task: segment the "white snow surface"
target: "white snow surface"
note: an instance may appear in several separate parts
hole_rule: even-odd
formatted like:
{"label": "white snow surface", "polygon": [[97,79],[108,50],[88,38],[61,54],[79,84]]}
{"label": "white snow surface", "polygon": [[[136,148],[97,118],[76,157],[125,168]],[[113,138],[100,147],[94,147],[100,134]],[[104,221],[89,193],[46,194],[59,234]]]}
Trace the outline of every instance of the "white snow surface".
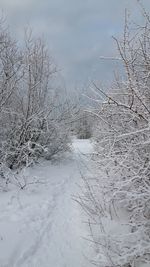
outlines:
{"label": "white snow surface", "polygon": [[[39,164],[27,169],[22,174],[25,178],[27,182],[27,186],[21,191],[18,186],[7,192],[0,192],[0,267],[86,267],[91,266],[88,260],[90,257],[91,250],[84,238],[89,234],[84,223],[84,216],[80,207],[73,199],[75,195],[79,193],[80,189],[81,178],[80,171],[87,172],[86,166],[89,162],[89,155],[92,151],[92,146],[89,140],[78,140],[74,139],[71,153],[58,162],[52,163],[49,161],[44,161]],[[37,182],[29,184],[35,178]]]}

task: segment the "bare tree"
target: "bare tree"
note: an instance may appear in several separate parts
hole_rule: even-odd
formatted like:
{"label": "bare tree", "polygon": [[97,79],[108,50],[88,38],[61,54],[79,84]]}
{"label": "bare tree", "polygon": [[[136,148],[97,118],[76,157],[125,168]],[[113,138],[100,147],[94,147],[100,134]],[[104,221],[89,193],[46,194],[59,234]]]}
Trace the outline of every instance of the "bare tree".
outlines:
{"label": "bare tree", "polygon": [[97,118],[95,137],[96,147],[96,152],[93,156],[96,162],[97,174],[93,179],[85,179],[85,183],[87,190],[85,198],[81,199],[81,203],[89,217],[89,223],[91,236],[91,240],[94,244],[99,255],[98,260],[93,263],[103,267],[121,266],[136,266],[139,261],[150,263],[150,234],[150,226],[149,222],[150,216],[150,130],[149,126],[150,118],[150,93],[149,89],[150,83],[150,23],[149,14],[142,8],[143,15],[145,20],[145,24],[141,26],[130,28],[128,22],[126,12],[125,21],[124,38],[120,41],[115,38],[120,57],[124,66],[126,74],[126,78],[124,81],[117,79],[108,94],[96,84],[94,84],[96,98],[97,108],[91,111]]}
{"label": "bare tree", "polygon": [[49,158],[69,148],[68,121],[70,107],[63,91],[56,86],[58,78],[56,65],[53,60],[49,55],[45,43],[39,38],[35,39],[30,29],[25,31],[25,39],[24,46],[20,47],[12,37],[5,25],[5,21],[0,23],[0,110],[0,121],[1,125],[0,136],[0,164],[1,168],[6,166],[10,168],[17,168],[23,165],[29,165],[39,157],[43,156]]}

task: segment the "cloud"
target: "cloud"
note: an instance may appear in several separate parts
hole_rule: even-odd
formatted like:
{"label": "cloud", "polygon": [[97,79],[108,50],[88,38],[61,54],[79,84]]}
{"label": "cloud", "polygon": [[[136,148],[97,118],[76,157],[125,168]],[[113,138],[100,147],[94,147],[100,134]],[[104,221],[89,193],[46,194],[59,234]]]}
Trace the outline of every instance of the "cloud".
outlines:
{"label": "cloud", "polygon": [[[110,63],[103,63],[99,61],[99,56],[104,55],[104,56],[114,54],[115,50],[111,36],[115,35],[119,36],[121,34],[124,20],[124,11],[126,7],[129,8],[135,20],[139,20],[140,17],[136,2],[136,0],[77,0],[26,0],[0,0],[0,5],[8,16],[9,22],[15,35],[21,36],[25,24],[29,23],[33,29],[36,35],[44,34],[45,37],[52,52],[62,71],[67,83],[72,86],[78,80],[83,82],[91,76],[94,70],[95,75],[104,80],[108,79],[108,69],[110,73],[113,68]],[[150,2],[146,0],[142,0],[146,7],[150,9]]]}
{"label": "cloud", "polygon": [[18,0],[0,0],[0,5],[1,9],[4,9],[7,13],[12,14],[24,10],[25,12],[30,9],[32,9],[36,1],[34,0],[26,0],[22,1]]}

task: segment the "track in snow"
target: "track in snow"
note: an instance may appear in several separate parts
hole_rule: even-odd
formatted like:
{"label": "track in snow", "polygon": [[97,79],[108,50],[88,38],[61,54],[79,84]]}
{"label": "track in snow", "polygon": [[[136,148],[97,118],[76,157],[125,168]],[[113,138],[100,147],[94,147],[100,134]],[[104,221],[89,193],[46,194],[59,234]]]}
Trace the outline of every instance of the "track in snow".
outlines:
{"label": "track in snow", "polygon": [[[1,266],[14,267],[86,267],[90,265],[86,257],[89,252],[87,246],[87,242],[82,238],[87,236],[87,231],[85,226],[82,221],[82,213],[80,208],[75,201],[73,201],[72,196],[78,193],[79,189],[77,185],[81,181],[80,172],[78,166],[83,170],[81,162],[86,163],[88,161],[87,154],[92,151],[92,146],[89,140],[75,140],[73,144],[73,150],[71,158],[66,159],[55,166],[46,161],[40,165],[30,169],[28,175],[37,177],[44,182],[43,185],[37,185],[31,189],[20,193],[18,200],[19,204],[16,205],[17,201],[12,201],[11,208],[7,213],[10,222],[15,219],[15,223],[14,227],[18,227],[19,233],[13,245],[7,259],[3,259],[1,253],[0,256],[3,260]],[[3,243],[2,241],[0,244],[0,250]],[[7,248],[7,241],[5,245]]]}

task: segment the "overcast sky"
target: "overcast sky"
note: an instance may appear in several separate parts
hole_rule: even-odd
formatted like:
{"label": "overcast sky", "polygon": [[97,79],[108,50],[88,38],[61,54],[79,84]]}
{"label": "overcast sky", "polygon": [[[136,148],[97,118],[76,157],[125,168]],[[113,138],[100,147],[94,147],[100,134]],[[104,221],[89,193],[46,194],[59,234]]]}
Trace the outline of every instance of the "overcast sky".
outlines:
{"label": "overcast sky", "polygon": [[[112,38],[112,35],[117,36],[121,35],[124,20],[123,19],[125,7],[129,9],[134,19],[139,20],[140,18],[140,14],[137,7],[136,0],[0,0],[0,6],[6,15],[9,23],[14,35],[15,35],[22,39],[23,30],[26,25],[29,24],[37,35],[43,35],[55,60],[59,66],[67,87],[73,87],[86,84],[91,79],[101,80],[106,84],[112,77],[112,71],[114,67],[113,63],[101,61],[98,57],[103,56],[108,56],[115,55],[116,51]],[[150,0],[143,0],[145,6],[150,12]]]}

